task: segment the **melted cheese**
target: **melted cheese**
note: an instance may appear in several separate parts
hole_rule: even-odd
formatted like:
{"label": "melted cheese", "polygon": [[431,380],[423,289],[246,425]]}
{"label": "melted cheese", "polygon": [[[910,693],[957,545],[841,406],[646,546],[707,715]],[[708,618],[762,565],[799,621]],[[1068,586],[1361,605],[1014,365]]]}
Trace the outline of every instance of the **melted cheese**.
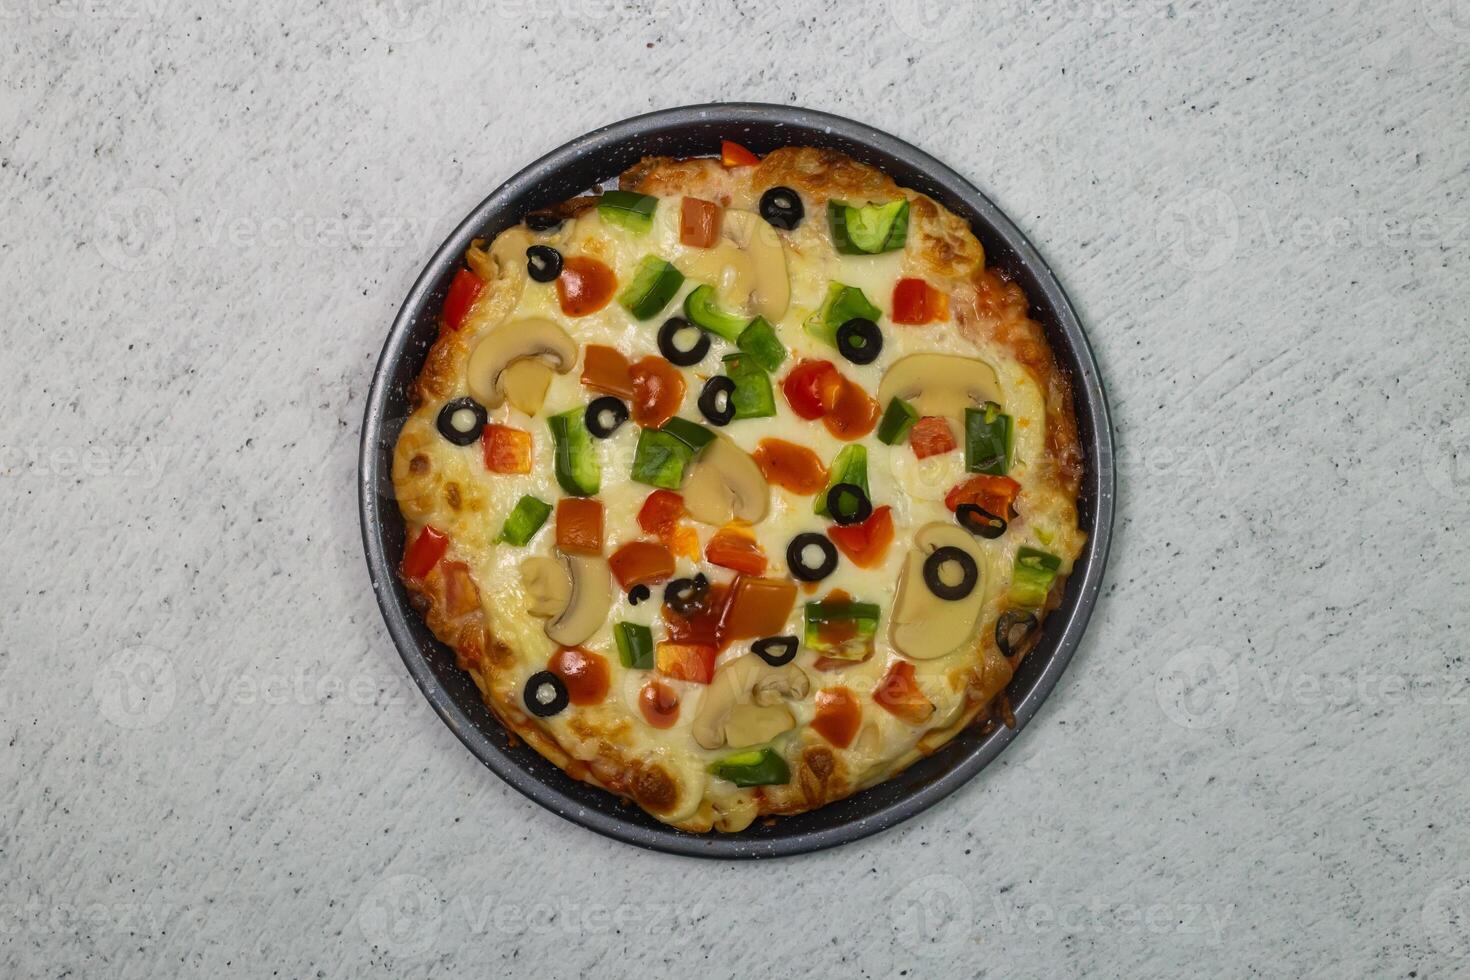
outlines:
{"label": "melted cheese", "polygon": [[[872,394],[891,363],[911,352],[943,352],[981,358],[996,367],[1015,429],[1015,461],[1010,475],[1022,484],[1018,518],[1000,540],[979,542],[987,561],[980,570],[986,605],[979,621],[988,627],[1002,609],[1016,548],[1027,543],[1063,553],[1065,572],[1081,543],[1070,500],[1028,478],[1029,462],[1043,457],[1045,425],[1043,395],[1027,371],[1001,350],[974,345],[949,322],[920,327],[896,326],[888,319],[894,282],[903,275],[923,275],[904,250],[877,256],[839,256],[831,248],[824,221],[811,213],[797,230],[784,236],[791,283],[791,305],[775,327],[790,356],[775,377],[777,416],[733,423],[720,431],[748,452],[770,436],[810,447],[827,463],[847,444],[792,413],[779,389],[780,378],[801,358],[827,359]],[[796,661],[812,678],[811,692],[838,685],[852,689],[864,707],[861,735],[839,753],[857,785],[879,780],[915,754],[924,732],[953,724],[965,715],[965,670],[985,655],[970,651],[915,663],[918,684],[937,709],[927,726],[910,726],[872,702],[871,694],[897,654],[887,638],[889,605],[915,529],[928,522],[954,520],[944,505],[945,492],[965,478],[962,449],[920,462],[905,443],[890,447],[865,436],[873,502],[892,505],[896,536],[881,567],[863,571],[844,559],[813,594],[801,590],[785,632],[802,635],[802,603],[838,588],[884,607],[872,658],[834,671],[816,671],[812,651],[803,650]],[[554,379],[538,417],[527,417],[508,405],[492,411],[490,421],[530,431],[534,444],[531,473],[509,476],[486,473],[478,443],[460,449],[437,437],[433,456],[440,487],[455,483],[465,503],[456,510],[438,501],[419,517],[451,534],[454,558],[467,563],[478,585],[489,629],[517,653],[513,691],[544,666],[556,648],[544,633],[544,620],[529,615],[518,569],[524,558],[553,553],[554,516],[525,548],[495,543],[502,523],[522,494],[553,503],[562,496],[554,477],[548,415],[586,405],[579,364]],[[698,283],[690,280],[662,315],[639,323],[614,301],[593,315],[571,320],[560,311],[555,284],[534,283],[526,274],[523,249],[534,241],[552,245],[565,255],[590,254],[609,264],[625,284],[644,255],[657,254],[685,269],[698,269],[708,253],[679,244],[679,198],[661,200],[650,232],[641,235],[603,222],[594,208],[550,235],[530,237],[523,227],[506,232],[491,248],[500,276],[493,289],[502,300],[478,305],[464,328],[470,344],[507,321],[543,316],[563,326],[581,347],[596,343],[616,348],[632,360],[657,352],[656,330]],[[634,607],[614,588],[615,601],[606,622],[584,646],[606,657],[613,676],[606,702],[539,721],[571,756],[588,761],[597,755],[598,740],[615,731],[627,756],[661,763],[680,786],[679,804],[661,817],[673,823],[692,817],[710,789],[709,763],[732,750],[704,751],[689,734],[707,686],[665,679],[681,696],[679,721],[664,731],[643,722],[637,696],[652,674],[621,667],[611,631],[617,621],[645,624],[662,639],[658,597]],[[854,365],[801,329],[834,280],[860,288],[883,312],[883,353],[872,365]],[[594,446],[601,469],[606,555],[642,536],[635,517],[651,488],[628,479],[639,429],[630,422]],[[754,530],[770,561],[767,575],[785,575],[785,544],[799,532],[823,532],[829,522],[812,514],[812,500],[772,486],[770,514]],[[705,380],[735,347],[714,336],[712,349],[700,364],[683,370],[687,389],[680,416],[703,423],[695,401]],[[730,579],[734,573],[680,558],[676,575]],[[811,695],[791,705],[801,737],[826,743],[802,728],[815,713]],[[425,406],[411,425],[432,425],[437,405]],[[721,665],[749,650],[741,642],[722,652]],[[716,529],[691,522],[705,544]],[[734,793],[723,783],[711,791],[727,802]],[[466,393],[463,380],[445,401]],[[733,206],[755,207],[738,194]]]}

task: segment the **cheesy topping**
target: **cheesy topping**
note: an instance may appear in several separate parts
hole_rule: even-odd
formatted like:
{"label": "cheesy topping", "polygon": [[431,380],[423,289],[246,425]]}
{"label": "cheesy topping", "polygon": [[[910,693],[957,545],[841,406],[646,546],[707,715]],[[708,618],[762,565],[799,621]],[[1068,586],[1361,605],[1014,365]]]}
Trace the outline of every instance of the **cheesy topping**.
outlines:
{"label": "cheesy topping", "polygon": [[[443,559],[468,568],[486,630],[512,654],[473,671],[497,712],[514,714],[528,680],[549,668],[569,678],[570,707],[549,717],[524,717],[602,784],[630,793],[596,761],[613,757],[623,769],[659,768],[672,780],[672,797],[651,810],[661,820],[683,826],[740,829],[758,811],[806,809],[796,783],[742,786],[720,762],[764,748],[795,766],[804,747],[830,750],[843,795],[885,778],[948,738],[1007,682],[1013,666],[993,638],[998,617],[1016,606],[1012,579],[1023,547],[1054,556],[1064,576],[1082,547],[1073,497],[1053,474],[1048,450],[1046,393],[1009,347],[958,327],[954,302],[923,326],[893,323],[894,288],[902,278],[925,280],[938,296],[963,287],[934,273],[911,233],[905,246],[876,254],[839,254],[824,203],[807,195],[804,221],[781,232],[760,218],[758,187],[734,179],[721,206],[722,232],[712,248],[685,244],[683,195],[659,196],[646,230],[591,207],[546,233],[515,226],[466,256],[484,287],[453,335],[454,367],[403,427],[394,476],[411,541],[427,526],[450,539]],[[799,588],[785,624],[771,635],[796,637],[800,647],[788,666],[769,667],[752,656],[750,637],[719,648],[712,682],[681,678],[680,672],[623,667],[615,635],[619,623],[646,626],[656,644],[670,639],[662,580],[637,604],[615,583],[571,655],[556,640],[546,609],[556,609],[577,559],[557,550],[558,506],[571,498],[558,480],[550,419],[604,396],[581,382],[588,346],[612,347],[632,363],[658,354],[657,331],[700,285],[713,285],[719,307],[749,321],[763,315],[788,354],[773,376],[775,414],[711,426],[697,403],[706,382],[739,347],[719,335],[699,363],[678,369],[685,387],[676,415],[717,433],[719,446],[757,455],[763,440],[778,439],[811,450],[828,468],[848,445],[865,447],[870,504],[890,511],[894,539],[866,568],[842,555],[828,578]],[[1000,409],[1012,419],[1013,449],[1005,475],[1020,484],[1008,525],[999,537],[985,538],[958,524],[945,496],[968,479],[964,415],[948,417],[954,448],[921,459],[907,438],[887,446],[870,430],[857,439],[839,438],[823,421],[802,419],[793,409],[781,383],[802,361],[825,361],[874,400],[893,366],[911,354],[976,359],[993,370]],[[640,321],[615,299],[589,315],[569,316],[558,283],[533,280],[525,257],[530,246],[550,246],[566,259],[592,258],[610,267],[620,290],[634,280],[648,255],[671,263],[685,279],[658,314]],[[631,419],[589,445],[600,471],[601,558],[586,556],[584,590],[595,592],[607,558],[632,542],[660,540],[642,529],[637,516],[654,487],[631,479],[641,428]],[[764,515],[745,529],[766,556],[765,579],[788,580],[787,547],[801,533],[828,536],[835,522],[813,512],[818,495],[768,483]],[[526,472],[491,472],[486,439],[458,447],[435,432],[434,419],[447,402],[485,392],[490,383],[501,401],[486,405],[490,426],[530,434]],[[854,363],[805,326],[822,307],[833,282],[856,288],[877,308],[883,350],[870,364]],[[870,654],[856,661],[824,657],[805,643],[804,605],[842,594],[879,608]],[[518,373],[497,362],[497,377],[470,377],[482,341],[527,321],[546,321],[570,338],[576,361]],[[686,516],[671,578],[705,577],[717,592],[737,576],[704,556],[720,529]],[[500,539],[507,519],[526,496],[550,505],[554,512],[524,546]],[[941,548],[945,590],[972,559],[977,584],[959,603],[937,597],[924,580],[928,558]],[[900,649],[906,629],[914,644],[937,643],[946,628],[959,640],[951,649],[920,657]],[[590,671],[581,651],[602,659],[607,691],[578,694]],[[944,625],[952,607],[964,604],[963,619]],[[453,417],[456,429],[473,422],[462,409]],[[812,725],[822,710],[841,722]]]}

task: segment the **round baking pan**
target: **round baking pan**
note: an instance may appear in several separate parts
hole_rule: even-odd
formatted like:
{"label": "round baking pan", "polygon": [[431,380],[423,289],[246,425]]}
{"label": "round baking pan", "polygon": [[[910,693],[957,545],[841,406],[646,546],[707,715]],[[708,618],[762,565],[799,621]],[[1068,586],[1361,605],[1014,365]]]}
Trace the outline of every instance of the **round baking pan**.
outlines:
{"label": "round baking pan", "polygon": [[[441,245],[414,284],[388,335],[369,392],[361,438],[360,511],[368,570],[389,631],[409,671],[439,716],[484,764],[521,793],[572,822],[627,843],[672,853],[722,859],[774,857],[812,851],[864,838],[915,815],[953,793],[995,758],[1035,714],[1075,652],[1097,598],[1108,550],[1114,512],[1114,454],[1107,404],[1095,361],[1069,299],[1037,251],[991,201],[953,170],[904,141],[855,121],[811,110],[764,104],[715,104],[672,109],[635,117],[589,133],[548,154],[494,190]],[[686,157],[718,154],[721,139],[733,139],[760,154],[790,144],[833,148],[889,173],[900,185],[926,193],[968,221],[986,249],[988,265],[1001,269],[1023,287],[1058,359],[1072,379],[1085,469],[1078,512],[1089,542],[1069,578],[1061,606],[1047,618],[1038,644],[1025,659],[1007,689],[1016,724],[984,734],[975,726],[896,776],[863,792],[807,813],[758,822],[738,834],[690,834],[663,825],[632,804],[571,777],[508,734],[481,700],[478,689],[412,609],[396,573],[406,532],[391,489],[392,448],[409,410],[408,392],[437,333],[437,316],[451,279],[473,237],[493,237],[531,211],[564,200],[608,180],[648,155]]]}

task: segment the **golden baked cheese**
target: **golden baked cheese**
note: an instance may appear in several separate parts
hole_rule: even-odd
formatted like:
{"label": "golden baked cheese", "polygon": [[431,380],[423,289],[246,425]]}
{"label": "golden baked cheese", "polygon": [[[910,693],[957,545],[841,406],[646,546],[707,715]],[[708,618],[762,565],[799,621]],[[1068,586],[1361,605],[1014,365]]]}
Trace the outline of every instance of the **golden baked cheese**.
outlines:
{"label": "golden baked cheese", "polygon": [[887,778],[1001,705],[999,698],[1086,541],[1076,522],[1080,460],[1070,391],[1019,288],[985,267],[983,250],[963,221],[926,197],[834,151],[788,147],[744,167],[711,159],[647,159],[624,175],[617,190],[575,200],[474,245],[446,300],[444,318],[395,449],[393,481],[409,535],[402,576],[435,634],[453,648],[505,725],[572,775],[632,799],[660,820],[691,831],[739,831],[759,816],[807,811]]}

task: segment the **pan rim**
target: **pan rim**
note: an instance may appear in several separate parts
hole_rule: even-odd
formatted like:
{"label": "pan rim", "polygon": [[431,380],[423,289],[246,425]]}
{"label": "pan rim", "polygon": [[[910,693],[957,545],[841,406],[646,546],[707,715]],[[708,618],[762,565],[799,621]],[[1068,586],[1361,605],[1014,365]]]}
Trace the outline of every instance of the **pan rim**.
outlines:
{"label": "pan rim", "polygon": [[[1111,543],[1116,496],[1113,434],[1106,395],[1093,351],[1069,298],[1039,252],[991,199],[953,169],[905,141],[860,122],[816,110],[760,103],[718,103],[672,108],[632,117],[583,134],[540,158],[497,187],[465,217],[426,263],[397,313],[376,364],[364,412],[359,448],[358,488],[361,528],[370,579],[388,630],[412,678],[441,719],[485,766],[523,795],[564,818],[615,840],[667,853],[729,860],[797,855],[855,841],[895,826],[940,802],[967,783],[997,757],[1035,715],[1072,660],[1097,601]],[[1043,646],[1056,638],[1029,690],[1012,707],[1016,727],[999,729],[966,750],[937,777],[855,819],[779,837],[755,838],[744,833],[695,835],[653,822],[631,806],[622,813],[593,809],[557,782],[572,779],[548,763],[551,773],[535,772],[510,754],[504,740],[482,730],[436,675],[413,633],[410,618],[419,616],[408,605],[384,536],[383,502],[391,503],[391,474],[382,450],[385,438],[397,439],[387,409],[394,370],[411,351],[415,326],[449,270],[457,265],[467,245],[511,205],[588,154],[612,155],[612,151],[680,128],[713,124],[733,132],[746,125],[790,127],[797,145],[819,134],[869,148],[923,172],[930,182],[962,200],[975,217],[974,224],[1005,243],[1033,280],[1026,290],[1033,309],[1044,308],[1055,320],[1048,339],[1059,356],[1069,355],[1079,429],[1085,420],[1084,524],[1091,524],[1088,542],[1074,567],[1062,605],[1049,616]],[[880,784],[846,799],[854,800],[884,785]],[[819,814],[845,801],[809,812]]]}

